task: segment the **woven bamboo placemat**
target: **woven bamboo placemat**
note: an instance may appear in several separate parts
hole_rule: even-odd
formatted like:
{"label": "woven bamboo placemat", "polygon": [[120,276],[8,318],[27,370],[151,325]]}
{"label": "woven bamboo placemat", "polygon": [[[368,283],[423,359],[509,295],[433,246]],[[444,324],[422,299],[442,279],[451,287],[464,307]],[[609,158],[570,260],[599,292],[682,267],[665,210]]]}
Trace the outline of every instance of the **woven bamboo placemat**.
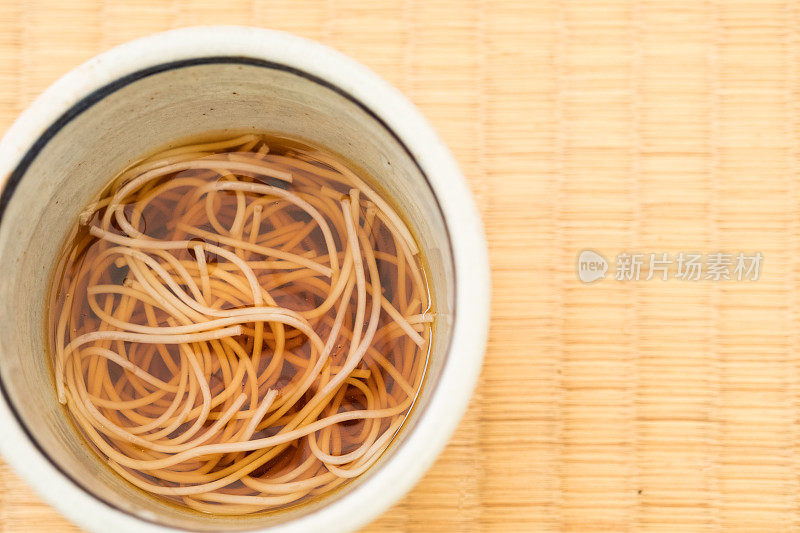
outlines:
{"label": "woven bamboo placemat", "polygon": [[[491,253],[494,289],[491,338],[480,386],[453,441],[419,485],[366,531],[696,530],[701,529],[796,530],[800,526],[799,323],[799,179],[800,7],[796,2],[746,1],[397,1],[282,2],[257,0],[142,1],[104,0],[4,0],[0,5],[0,129],[4,130],[31,100],[66,70],[115,44],[156,31],[193,24],[236,23],[283,29],[322,41],[362,61],[404,91],[430,119],[459,159],[484,217]],[[715,253],[759,252],[764,256],[758,281],[613,280],[620,253]],[[2,465],[0,469],[0,531],[67,531],[73,529]],[[606,280],[584,285],[576,277],[576,257],[582,249],[595,249],[611,262]]]}

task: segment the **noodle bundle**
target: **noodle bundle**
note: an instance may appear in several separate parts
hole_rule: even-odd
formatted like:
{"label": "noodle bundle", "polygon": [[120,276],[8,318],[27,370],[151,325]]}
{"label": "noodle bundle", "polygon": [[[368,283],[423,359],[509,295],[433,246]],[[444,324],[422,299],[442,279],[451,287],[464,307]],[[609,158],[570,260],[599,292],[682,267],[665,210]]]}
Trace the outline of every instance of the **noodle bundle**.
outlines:
{"label": "noodle bundle", "polygon": [[203,512],[222,514],[244,514],[285,507],[328,492],[365,472],[390,444],[412,406],[424,377],[434,317],[421,257],[410,231],[390,205],[342,162],[324,152],[262,135],[251,134],[170,148],[138,163],[117,177],[96,202],[86,208],[58,266],[51,293],[49,332],[57,394],[83,436],[120,476],[146,492]]}

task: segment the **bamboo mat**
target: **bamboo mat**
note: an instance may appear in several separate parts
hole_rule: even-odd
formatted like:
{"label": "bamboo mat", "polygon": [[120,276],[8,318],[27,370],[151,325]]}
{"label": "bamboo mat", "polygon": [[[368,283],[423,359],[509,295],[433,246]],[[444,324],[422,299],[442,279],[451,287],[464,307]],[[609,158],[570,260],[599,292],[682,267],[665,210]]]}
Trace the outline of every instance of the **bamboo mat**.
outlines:
{"label": "bamboo mat", "polygon": [[[748,1],[434,1],[430,0],[293,2],[241,0],[183,2],[104,0],[0,1],[0,129],[5,130],[17,114],[58,75],[110,46],[156,31],[193,24],[236,23],[283,29],[319,40],[359,59],[405,92],[429,118],[459,159],[484,217],[490,247],[494,288],[490,342],[480,386],[454,439],[433,468],[407,497],[365,530],[371,532],[610,530],[797,530],[800,526],[800,264],[800,175],[800,3]],[[761,252],[764,258],[759,281],[614,281],[613,265],[607,279],[588,286],[576,278],[576,256],[583,249],[597,250],[612,262],[618,253]],[[0,469],[0,532],[69,531],[71,527],[2,465]]]}

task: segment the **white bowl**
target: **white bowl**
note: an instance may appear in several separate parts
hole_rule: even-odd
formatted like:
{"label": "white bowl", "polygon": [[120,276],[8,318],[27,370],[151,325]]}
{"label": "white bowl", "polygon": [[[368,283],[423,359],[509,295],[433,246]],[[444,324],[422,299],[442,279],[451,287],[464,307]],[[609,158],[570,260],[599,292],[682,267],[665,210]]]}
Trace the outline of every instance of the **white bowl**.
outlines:
{"label": "white bowl", "polygon": [[[350,531],[376,517],[412,487],[443,449],[466,408],[480,370],[487,335],[490,287],[487,251],[480,221],[465,181],[451,155],[419,112],[396,90],[358,63],[322,45],[283,33],[244,27],[198,27],[165,32],[125,44],[79,66],[54,84],[15,122],[0,144],[0,391],[0,448],[6,461],[46,500],[78,525],[92,531],[145,532],[195,530],[254,530],[275,532]],[[112,474],[76,435],[56,400],[44,342],[45,296],[55,259],[81,208],[119,171],[134,160],[175,139],[206,131],[232,128],[266,130],[304,138],[346,156],[371,174],[407,215],[429,263],[438,314],[429,372],[416,407],[395,443],[370,471],[334,494],[292,510],[259,517],[211,518],[156,502]]]}

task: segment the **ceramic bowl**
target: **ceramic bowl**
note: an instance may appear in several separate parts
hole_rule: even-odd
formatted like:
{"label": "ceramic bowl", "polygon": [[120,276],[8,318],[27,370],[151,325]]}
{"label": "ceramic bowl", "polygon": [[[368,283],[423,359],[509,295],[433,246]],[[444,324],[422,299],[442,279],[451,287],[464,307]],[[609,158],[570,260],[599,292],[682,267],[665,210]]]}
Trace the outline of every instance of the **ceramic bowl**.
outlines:
{"label": "ceramic bowl", "polygon": [[[481,367],[487,331],[490,292],[487,250],[480,221],[466,183],[451,155],[421,114],[396,90],[357,62],[319,44],[280,32],[241,27],[200,27],[170,31],[127,43],[81,65],[54,84],[19,117],[0,143],[0,387],[0,448],[6,461],[44,498],[68,518],[88,530],[142,533],[191,530],[251,530],[277,532],[350,531],[376,517],[412,487],[443,449],[467,406]],[[310,141],[350,159],[371,175],[407,216],[430,266],[432,290],[439,310],[427,377],[414,411],[393,444],[367,473],[334,494],[290,510],[262,516],[227,517],[202,515],[156,501],[120,479],[79,438],[58,403],[44,341],[46,293],[56,259],[81,209],[125,166],[173,140],[209,131],[226,129],[269,131]]]}

